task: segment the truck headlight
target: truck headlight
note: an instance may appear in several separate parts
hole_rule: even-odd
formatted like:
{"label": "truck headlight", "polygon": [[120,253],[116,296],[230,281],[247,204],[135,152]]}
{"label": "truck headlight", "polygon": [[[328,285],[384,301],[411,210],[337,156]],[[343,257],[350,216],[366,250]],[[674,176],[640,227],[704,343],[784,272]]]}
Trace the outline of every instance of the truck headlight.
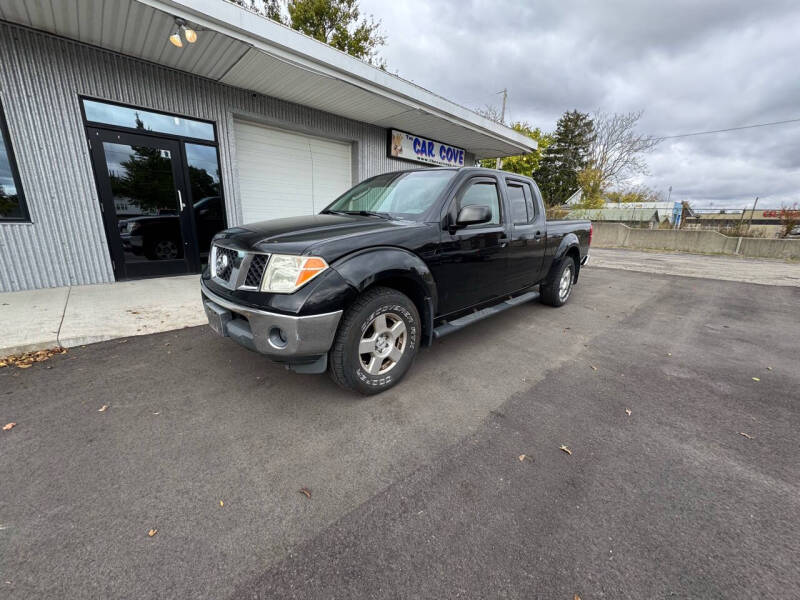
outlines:
{"label": "truck headlight", "polygon": [[328,268],[327,264],[322,258],[274,254],[269,259],[262,281],[261,291],[275,293],[292,293],[307,283]]}

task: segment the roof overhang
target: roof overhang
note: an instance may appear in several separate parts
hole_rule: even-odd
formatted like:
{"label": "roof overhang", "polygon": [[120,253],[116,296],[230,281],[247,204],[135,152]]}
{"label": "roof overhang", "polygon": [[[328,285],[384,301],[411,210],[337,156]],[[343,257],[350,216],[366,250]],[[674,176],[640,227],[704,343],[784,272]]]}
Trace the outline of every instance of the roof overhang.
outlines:
{"label": "roof overhang", "polygon": [[[534,140],[401,78],[367,64],[327,45],[224,0],[35,0],[0,0],[0,19],[16,23],[194,74],[226,84],[382,127],[402,130],[463,148],[478,158],[518,155],[536,149]],[[200,28],[198,42],[175,49],[167,38],[174,28],[174,17],[181,17]]]}

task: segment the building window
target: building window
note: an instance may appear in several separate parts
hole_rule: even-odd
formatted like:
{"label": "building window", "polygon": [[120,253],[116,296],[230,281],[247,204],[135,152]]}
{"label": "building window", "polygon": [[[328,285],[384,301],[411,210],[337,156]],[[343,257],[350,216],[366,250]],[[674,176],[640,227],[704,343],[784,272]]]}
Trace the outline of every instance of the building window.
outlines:
{"label": "building window", "polygon": [[145,131],[149,133],[162,133],[187,138],[214,141],[215,137],[214,127],[212,123],[136,108],[87,99],[83,99],[83,106],[87,122]]}
{"label": "building window", "polygon": [[25,202],[9,134],[2,107],[0,105],[0,222],[4,221],[17,222],[21,221],[25,222],[29,220],[27,209]]}

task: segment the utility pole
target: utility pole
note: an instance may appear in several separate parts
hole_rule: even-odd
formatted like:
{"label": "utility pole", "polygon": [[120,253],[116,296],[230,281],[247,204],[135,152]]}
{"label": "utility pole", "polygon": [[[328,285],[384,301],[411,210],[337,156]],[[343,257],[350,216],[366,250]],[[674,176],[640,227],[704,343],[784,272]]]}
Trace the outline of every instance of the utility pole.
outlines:
{"label": "utility pole", "polygon": [[748,234],[749,232],[753,218],[759,198],[757,197],[756,197],[754,202],[749,221],[748,222]]}
{"label": "utility pole", "polygon": [[[501,124],[504,124],[507,96],[507,88],[505,88],[502,91],[503,96],[501,114]],[[498,170],[501,168],[502,162],[501,158],[499,156],[496,160],[496,169]]]}

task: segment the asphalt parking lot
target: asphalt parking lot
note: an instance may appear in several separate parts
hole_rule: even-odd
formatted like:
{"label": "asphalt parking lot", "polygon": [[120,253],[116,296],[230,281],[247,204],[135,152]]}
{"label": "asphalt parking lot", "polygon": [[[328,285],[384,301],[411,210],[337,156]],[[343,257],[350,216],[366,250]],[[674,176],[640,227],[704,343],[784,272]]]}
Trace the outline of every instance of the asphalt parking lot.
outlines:
{"label": "asphalt parking lot", "polygon": [[17,426],[0,434],[0,598],[550,598],[800,598],[800,455],[797,442],[800,425],[800,289],[600,268],[587,269],[568,306],[557,310],[535,303],[521,306],[448,337],[422,353],[404,383],[380,396],[361,399],[337,389],[327,377],[290,374],[201,327],[86,346],[26,369],[0,368],[0,423],[15,421]]}

